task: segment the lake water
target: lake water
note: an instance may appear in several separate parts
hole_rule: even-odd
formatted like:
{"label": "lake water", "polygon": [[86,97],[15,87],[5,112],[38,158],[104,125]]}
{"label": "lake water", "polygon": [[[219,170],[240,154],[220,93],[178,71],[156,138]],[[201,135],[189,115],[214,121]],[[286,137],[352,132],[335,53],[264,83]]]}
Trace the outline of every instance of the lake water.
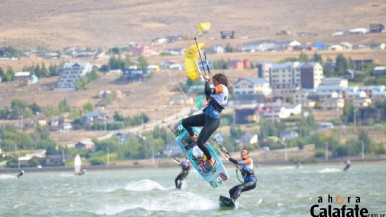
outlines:
{"label": "lake water", "polygon": [[[236,177],[234,168],[229,167],[228,171],[232,179],[216,189],[212,188],[199,177],[193,169],[184,183],[182,190],[176,190],[174,186],[174,178],[179,174],[179,167],[171,168],[135,170],[89,171],[83,176],[75,176],[70,172],[57,172],[27,173],[18,180],[15,174],[0,174],[0,216],[10,217],[15,216],[56,216],[60,217],[79,216],[171,216],[181,216],[185,217],[196,216],[310,216],[310,208],[317,203],[322,207],[326,207],[330,204],[337,208],[336,196],[340,195],[339,201],[344,199],[344,203],[349,207],[353,207],[358,204],[360,208],[366,208],[371,213],[386,214],[386,169],[384,165],[354,165],[346,172],[342,172],[343,165],[331,165],[303,166],[297,169],[292,166],[261,167],[255,169],[258,179],[258,184],[256,189],[242,194],[238,201],[238,208],[234,210],[219,210],[218,195],[228,196],[228,190],[234,185],[239,183]],[[332,203],[328,203],[329,196],[334,199]],[[319,196],[323,199],[323,203],[318,203]],[[348,204],[348,197],[354,198]],[[356,204],[355,198],[361,200]]]}

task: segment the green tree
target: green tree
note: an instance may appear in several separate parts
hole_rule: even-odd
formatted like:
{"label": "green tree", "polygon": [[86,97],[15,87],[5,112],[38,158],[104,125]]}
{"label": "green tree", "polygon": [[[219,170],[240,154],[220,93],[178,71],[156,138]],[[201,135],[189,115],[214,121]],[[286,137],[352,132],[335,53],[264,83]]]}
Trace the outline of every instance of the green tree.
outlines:
{"label": "green tree", "polygon": [[303,52],[302,51],[299,55],[299,62],[309,62],[309,58],[308,55]]}
{"label": "green tree", "polygon": [[228,53],[233,53],[234,52],[234,48],[229,44],[231,43],[227,43],[225,47],[225,52]]}
{"label": "green tree", "polygon": [[125,62],[119,57],[117,60],[115,57],[111,57],[109,60],[109,64],[108,64],[110,69],[115,70],[119,69],[124,70],[125,68]]}
{"label": "green tree", "polygon": [[227,62],[223,59],[219,59],[221,60],[215,60],[213,66],[214,69],[227,69],[228,67]]}
{"label": "green tree", "polygon": [[361,145],[363,144],[364,148],[364,152],[367,153],[371,152],[370,151],[371,143],[372,145],[370,138],[369,138],[367,133],[366,131],[361,129],[359,132],[358,137],[358,139]]}
{"label": "green tree", "polygon": [[240,127],[237,127],[231,126],[230,131],[230,136],[236,140],[241,138],[245,133]]}
{"label": "green tree", "polygon": [[108,65],[102,65],[100,71],[104,73],[107,73],[110,69]]}
{"label": "green tree", "polygon": [[278,137],[279,135],[285,128],[286,127],[284,123],[276,122],[268,120],[262,120],[260,123],[260,139],[265,139],[268,137],[273,136]]}
{"label": "green tree", "polygon": [[84,77],[80,77],[76,83],[75,87],[77,91],[78,90],[82,90],[84,89],[86,84],[87,84],[87,79]]}
{"label": "green tree", "polygon": [[23,115],[23,117],[27,117],[27,114],[26,116],[25,112],[27,108],[27,103],[19,99],[13,99],[11,103],[11,116],[10,118],[15,120],[16,119],[20,119]]}
{"label": "green tree", "polygon": [[377,85],[386,85],[386,76],[382,76],[382,77],[376,79],[375,81]]}
{"label": "green tree", "polygon": [[13,81],[14,79],[15,72],[14,71],[12,68],[13,67],[8,66],[5,76],[4,75],[3,80],[4,82]]}
{"label": "green tree", "polygon": [[124,121],[124,117],[116,111],[115,110],[113,117],[114,121]]}
{"label": "green tree", "polygon": [[374,72],[374,67],[375,69],[376,65],[371,63],[367,63],[369,64],[364,64],[363,67],[362,71],[364,72],[364,76],[366,77],[370,77],[373,76]]}
{"label": "green tree", "polygon": [[51,106],[47,106],[47,108],[45,110],[45,116],[47,117],[51,117],[56,115],[60,115],[60,112],[58,107]]}
{"label": "green tree", "polygon": [[3,69],[0,67],[0,78],[3,78],[5,74]]}
{"label": "green tree", "polygon": [[312,60],[313,62],[317,62],[321,64],[322,66],[323,64],[323,60],[321,55],[316,53],[316,51],[313,55]]}
{"label": "green tree", "polygon": [[40,77],[44,77],[44,74],[43,76],[42,71],[39,64],[37,64],[34,69],[33,72],[36,76],[40,78]]}
{"label": "green tree", "polygon": [[59,74],[57,68],[57,66],[56,65],[52,65],[52,64],[51,62],[48,70],[49,72],[49,76],[58,76]]}
{"label": "green tree", "polygon": [[120,49],[117,47],[113,47],[110,51],[113,55],[117,55],[120,54]]}
{"label": "green tree", "polygon": [[60,113],[70,112],[68,111],[70,111],[70,108],[66,99],[63,99],[63,100],[59,102],[58,108]]}
{"label": "green tree", "polygon": [[347,68],[348,68],[348,63],[346,58],[341,54],[339,54],[338,56],[337,54],[336,61],[336,72],[338,76],[344,76],[345,73]]}
{"label": "green tree", "polygon": [[342,118],[344,123],[347,123],[353,121],[353,116],[354,108],[352,103],[350,102],[346,102],[344,105],[343,110],[343,114]]}
{"label": "green tree", "polygon": [[87,101],[82,107],[84,112],[86,113],[90,112],[94,110],[94,105],[89,101]]}
{"label": "green tree", "polygon": [[139,68],[143,70],[146,70],[148,65],[147,60],[146,61],[145,57],[141,56],[139,56],[137,60],[139,65]]}
{"label": "green tree", "polygon": [[134,64],[132,60],[131,62],[131,59],[129,55],[126,55],[125,57],[124,66],[127,68],[132,65]]}
{"label": "green tree", "polygon": [[27,106],[32,110],[32,113],[36,115],[37,113],[41,112],[41,107],[37,104],[35,102]]}
{"label": "green tree", "polygon": [[384,115],[386,118],[386,100],[382,101],[377,101],[375,105],[376,108],[381,109],[381,112],[382,110]]}
{"label": "green tree", "polygon": [[355,63],[350,56],[347,61],[348,66],[347,64],[348,69],[355,69]]}
{"label": "green tree", "polygon": [[47,69],[44,63],[45,62],[42,62],[41,67],[41,73],[42,77],[47,77],[48,75],[49,74]]}

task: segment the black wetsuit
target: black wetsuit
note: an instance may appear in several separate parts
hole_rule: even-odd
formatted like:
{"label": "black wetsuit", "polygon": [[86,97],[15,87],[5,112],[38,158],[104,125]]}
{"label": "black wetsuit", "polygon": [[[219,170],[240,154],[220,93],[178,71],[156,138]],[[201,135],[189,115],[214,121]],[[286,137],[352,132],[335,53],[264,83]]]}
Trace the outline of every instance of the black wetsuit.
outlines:
{"label": "black wetsuit", "polygon": [[244,179],[244,182],[241,184],[235,186],[229,190],[229,194],[231,199],[235,201],[241,194],[241,192],[248,191],[254,189],[256,186],[257,179],[256,178],[253,171],[253,162],[252,164],[252,168],[249,168],[245,166],[245,161],[238,161],[232,158],[229,158],[229,162],[230,161],[235,164],[241,166],[240,169],[242,175]]}
{"label": "black wetsuit", "polygon": [[17,178],[20,178],[24,173],[24,171],[20,171],[20,172],[17,176]]}
{"label": "black wetsuit", "polygon": [[177,176],[175,180],[175,184],[177,189],[181,189],[182,183],[183,180],[188,176],[190,168],[190,166],[188,165],[181,164],[182,169],[181,173]]}
{"label": "black wetsuit", "polygon": [[197,141],[197,145],[207,157],[207,159],[211,159],[211,153],[210,153],[208,148],[204,145],[209,138],[212,134],[212,133],[216,131],[220,124],[220,119],[211,118],[211,117],[203,113],[195,115],[194,115],[190,117],[183,119],[182,124],[183,126],[188,132],[191,136],[195,134],[194,133],[192,127],[193,126],[203,126],[203,127],[198,137]]}

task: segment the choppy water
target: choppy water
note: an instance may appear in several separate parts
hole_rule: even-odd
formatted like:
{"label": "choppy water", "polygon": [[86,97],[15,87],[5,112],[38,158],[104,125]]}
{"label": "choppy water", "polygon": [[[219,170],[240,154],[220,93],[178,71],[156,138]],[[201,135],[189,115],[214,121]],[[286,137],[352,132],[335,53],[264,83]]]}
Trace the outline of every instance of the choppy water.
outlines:
{"label": "choppy water", "polygon": [[[256,189],[242,194],[238,201],[239,208],[235,210],[219,210],[218,195],[228,195],[228,191],[233,185],[238,184],[234,168],[228,167],[232,180],[214,190],[207,184],[193,170],[188,176],[182,190],[175,190],[174,179],[179,173],[179,168],[112,171],[88,171],[84,176],[78,177],[69,172],[39,173],[26,173],[21,179],[16,179],[16,174],[0,174],[0,216],[10,217],[15,216],[56,216],[60,217],[77,216],[182,216],[186,217],[195,216],[310,216],[310,207],[318,202],[318,197],[322,196],[325,201],[322,205],[327,206],[328,195],[334,198],[339,194],[344,200],[348,197],[360,197],[360,207],[365,207],[372,213],[386,213],[386,169],[384,165],[355,165],[346,172],[342,172],[342,165],[330,166],[305,166],[297,169],[291,166],[257,168],[258,185]],[[356,205],[352,202],[347,206]]]}

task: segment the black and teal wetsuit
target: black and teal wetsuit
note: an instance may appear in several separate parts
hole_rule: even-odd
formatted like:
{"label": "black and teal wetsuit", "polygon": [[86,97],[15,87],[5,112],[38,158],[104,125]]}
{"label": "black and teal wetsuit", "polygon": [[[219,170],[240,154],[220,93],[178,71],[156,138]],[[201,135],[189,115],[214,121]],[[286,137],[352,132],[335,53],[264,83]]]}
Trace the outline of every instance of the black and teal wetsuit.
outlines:
{"label": "black and teal wetsuit", "polygon": [[253,160],[249,158],[245,160],[242,160],[238,161],[232,158],[229,158],[229,161],[237,165],[239,165],[239,168],[244,179],[244,183],[235,186],[229,190],[230,198],[234,200],[235,201],[241,194],[241,192],[248,191],[254,189],[256,186],[257,179],[254,173],[253,162]]}

